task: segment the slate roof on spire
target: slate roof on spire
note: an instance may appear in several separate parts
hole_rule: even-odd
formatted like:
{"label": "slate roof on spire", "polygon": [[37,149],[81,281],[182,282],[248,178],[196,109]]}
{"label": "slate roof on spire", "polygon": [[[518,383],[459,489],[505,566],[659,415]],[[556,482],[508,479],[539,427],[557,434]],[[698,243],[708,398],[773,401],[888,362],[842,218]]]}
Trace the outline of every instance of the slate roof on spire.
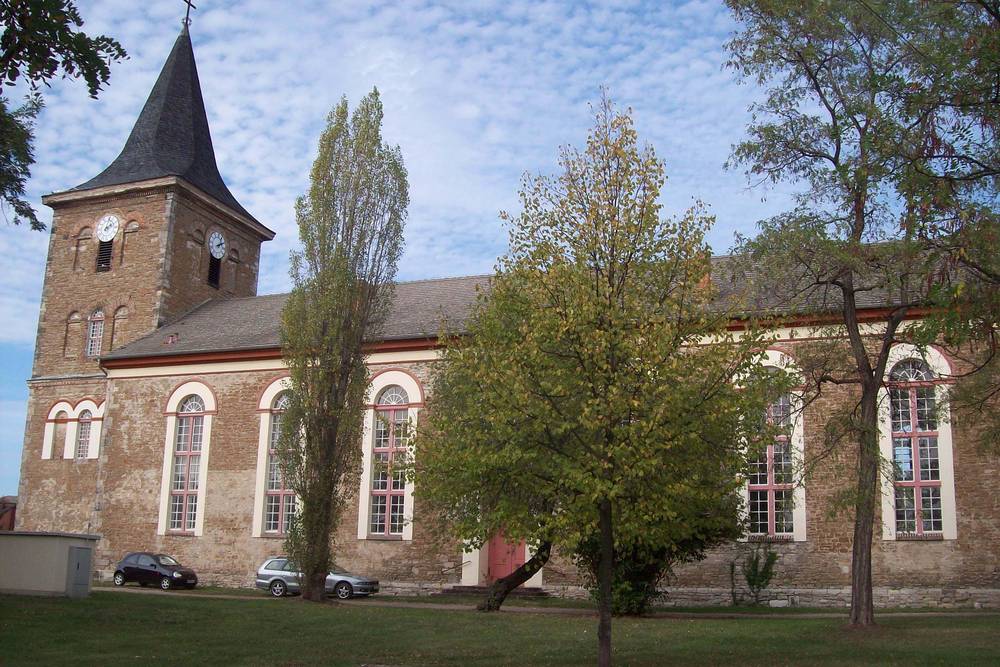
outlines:
{"label": "slate roof on spire", "polygon": [[188,28],[184,26],[175,43],[122,151],[112,164],[97,176],[73,189],[80,190],[123,184],[168,176],[181,177],[218,201],[239,213],[255,220],[237,201],[224,183],[217,166]]}

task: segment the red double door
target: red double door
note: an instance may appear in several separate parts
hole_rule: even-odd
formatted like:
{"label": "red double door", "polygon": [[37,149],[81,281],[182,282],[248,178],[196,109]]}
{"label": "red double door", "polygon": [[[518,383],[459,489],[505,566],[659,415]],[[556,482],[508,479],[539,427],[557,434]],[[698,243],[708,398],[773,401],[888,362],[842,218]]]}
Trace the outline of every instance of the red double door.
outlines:
{"label": "red double door", "polygon": [[487,576],[489,581],[493,582],[510,574],[524,563],[526,559],[526,547],[525,542],[515,543],[508,542],[506,538],[502,533],[498,533],[488,542],[488,569]]}

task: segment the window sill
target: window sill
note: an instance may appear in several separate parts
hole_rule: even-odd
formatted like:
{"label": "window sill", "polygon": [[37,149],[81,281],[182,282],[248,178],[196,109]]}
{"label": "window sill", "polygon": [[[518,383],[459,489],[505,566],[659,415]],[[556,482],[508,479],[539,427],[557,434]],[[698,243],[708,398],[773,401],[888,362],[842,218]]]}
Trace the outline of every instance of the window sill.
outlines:
{"label": "window sill", "polygon": [[753,542],[783,543],[787,542],[789,543],[794,541],[794,537],[791,535],[773,535],[753,534],[748,536],[747,541]]}
{"label": "window sill", "polygon": [[934,534],[921,534],[923,535],[912,533],[897,533],[896,537],[896,541],[943,541],[943,534],[938,533]]}
{"label": "window sill", "polygon": [[186,531],[170,530],[168,529],[165,534],[167,536],[180,537],[193,538],[198,536],[192,531]]}
{"label": "window sill", "polygon": [[283,540],[287,538],[287,534],[277,533],[262,533],[256,537],[268,539],[279,539]]}
{"label": "window sill", "polygon": [[402,535],[373,535],[369,534],[366,539],[376,541],[403,541]]}

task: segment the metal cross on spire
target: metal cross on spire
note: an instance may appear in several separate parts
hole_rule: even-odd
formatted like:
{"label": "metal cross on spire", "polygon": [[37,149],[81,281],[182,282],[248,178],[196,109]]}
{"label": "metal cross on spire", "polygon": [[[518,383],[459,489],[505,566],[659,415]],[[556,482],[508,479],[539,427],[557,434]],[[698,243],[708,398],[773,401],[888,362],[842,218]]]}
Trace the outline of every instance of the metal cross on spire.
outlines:
{"label": "metal cross on spire", "polygon": [[193,4],[192,0],[182,0],[186,5],[186,11],[185,16],[183,20],[183,25],[188,27],[191,23],[190,14],[190,9],[197,9],[197,7]]}

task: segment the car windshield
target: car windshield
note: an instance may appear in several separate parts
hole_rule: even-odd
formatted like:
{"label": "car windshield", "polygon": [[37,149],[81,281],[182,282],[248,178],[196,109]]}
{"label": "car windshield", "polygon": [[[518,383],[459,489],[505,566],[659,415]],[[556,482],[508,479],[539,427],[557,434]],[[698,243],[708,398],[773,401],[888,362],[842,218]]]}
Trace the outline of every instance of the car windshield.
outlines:
{"label": "car windshield", "polygon": [[171,557],[166,555],[160,555],[156,557],[158,561],[161,565],[178,566],[181,564]]}

